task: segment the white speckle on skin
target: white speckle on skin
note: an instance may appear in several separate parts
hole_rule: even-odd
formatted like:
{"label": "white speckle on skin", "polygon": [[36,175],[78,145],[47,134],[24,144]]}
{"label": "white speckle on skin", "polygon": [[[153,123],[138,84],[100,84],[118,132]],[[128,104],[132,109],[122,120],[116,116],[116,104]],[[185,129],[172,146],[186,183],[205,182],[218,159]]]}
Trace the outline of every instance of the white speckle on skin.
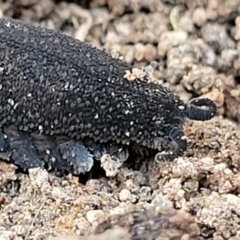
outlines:
{"label": "white speckle on skin", "polygon": [[19,104],[20,103],[16,103],[13,107],[13,109],[16,109]]}
{"label": "white speckle on skin", "polygon": [[8,99],[8,103],[12,106],[14,105],[14,100],[12,99]]}
{"label": "white speckle on skin", "polygon": [[43,127],[44,126],[40,125],[38,127],[40,134],[43,132]]}
{"label": "white speckle on skin", "polygon": [[42,74],[40,77],[40,78],[41,83],[44,79],[44,76]]}
{"label": "white speckle on skin", "polygon": [[185,106],[181,105],[177,107],[181,110],[184,110],[185,108]]}
{"label": "white speckle on skin", "polygon": [[6,27],[10,28],[11,27],[10,22],[7,22],[6,25]]}
{"label": "white speckle on skin", "polygon": [[67,82],[64,87],[65,90],[68,90],[69,86],[69,82]]}
{"label": "white speckle on skin", "polygon": [[130,132],[125,132],[125,135],[128,137],[130,137]]}

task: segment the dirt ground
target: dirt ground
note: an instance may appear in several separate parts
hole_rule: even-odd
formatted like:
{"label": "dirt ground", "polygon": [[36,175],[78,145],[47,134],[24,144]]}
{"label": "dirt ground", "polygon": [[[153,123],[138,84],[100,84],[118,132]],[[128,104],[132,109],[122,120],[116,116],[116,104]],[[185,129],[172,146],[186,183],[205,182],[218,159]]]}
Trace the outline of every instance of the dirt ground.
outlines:
{"label": "dirt ground", "polygon": [[189,144],[188,149],[183,156],[168,164],[159,164],[150,159],[140,162],[131,159],[119,171],[115,177],[109,178],[103,173],[93,172],[87,176],[58,175],[42,169],[31,169],[28,174],[23,174],[13,165],[0,160],[0,240],[65,239],[85,240],[126,239],[144,240],[153,239],[166,240],[215,239],[213,240],[240,239],[240,73],[240,0],[103,0],[62,1],[48,0],[2,0],[0,7],[1,17],[10,17],[38,23],[45,27],[59,29],[81,40],[89,42],[100,48],[119,53],[125,61],[138,66],[145,66],[154,60],[160,64],[154,73],[156,79],[174,90],[186,101],[193,97],[206,96],[214,100],[218,107],[218,115],[208,122],[187,122],[185,129]]}

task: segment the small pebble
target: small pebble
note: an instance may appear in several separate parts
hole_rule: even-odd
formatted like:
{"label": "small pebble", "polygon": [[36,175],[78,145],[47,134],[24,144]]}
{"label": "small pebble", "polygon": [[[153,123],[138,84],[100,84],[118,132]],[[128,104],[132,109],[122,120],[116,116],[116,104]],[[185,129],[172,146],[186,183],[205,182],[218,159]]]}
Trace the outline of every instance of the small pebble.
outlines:
{"label": "small pebble", "polygon": [[130,201],[131,200],[131,196],[132,196],[130,191],[127,189],[122,189],[119,194],[119,200],[122,202]]}

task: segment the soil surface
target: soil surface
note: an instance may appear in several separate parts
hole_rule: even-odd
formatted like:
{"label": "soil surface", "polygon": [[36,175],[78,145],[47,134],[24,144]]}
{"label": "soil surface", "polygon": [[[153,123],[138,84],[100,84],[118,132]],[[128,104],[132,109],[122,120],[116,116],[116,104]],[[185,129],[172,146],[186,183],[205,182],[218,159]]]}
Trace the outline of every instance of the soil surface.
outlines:
{"label": "soil surface", "polygon": [[58,175],[42,169],[32,169],[26,174],[18,170],[16,166],[0,160],[0,240],[45,239],[105,240],[113,239],[158,240],[223,239],[240,239],[240,67],[240,0],[199,0],[195,1],[183,0],[83,0],[75,1],[43,0],[2,0],[0,6],[1,17],[10,17],[40,24],[44,27],[58,29],[83,41],[87,41],[100,48],[104,48],[109,52],[116,52],[126,61],[139,67],[146,66],[152,61],[158,61],[158,66],[154,73],[155,78],[178,93],[186,101],[193,97],[204,96],[213,99],[218,107],[218,115],[208,122],[188,121],[185,126],[185,132],[190,145],[184,155],[170,163],[156,163],[152,158],[139,162],[132,159],[124,164],[115,177],[106,177],[106,173],[94,170],[86,176]]}

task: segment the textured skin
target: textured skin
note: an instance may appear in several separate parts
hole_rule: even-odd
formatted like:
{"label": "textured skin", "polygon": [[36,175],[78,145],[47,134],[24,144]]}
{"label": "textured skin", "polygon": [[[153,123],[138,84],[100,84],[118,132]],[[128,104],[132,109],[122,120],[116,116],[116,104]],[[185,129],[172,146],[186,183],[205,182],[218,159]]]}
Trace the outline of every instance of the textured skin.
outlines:
{"label": "textured skin", "polygon": [[173,144],[173,151],[158,154],[159,160],[172,160],[170,154],[174,157],[183,152],[187,146],[182,129],[185,119],[189,117],[198,120],[207,120],[214,116],[217,107],[209,100],[208,105],[203,107],[204,100],[198,105],[196,101],[191,104],[186,104],[174,93],[169,89],[161,85],[139,80],[129,81],[123,77],[127,69],[131,71],[133,67],[118,59],[113,58],[107,53],[59,32],[45,29],[15,20],[0,19],[0,126],[14,125],[22,132],[40,134],[48,136],[55,136],[59,135],[68,137],[72,139],[83,139],[87,137],[102,142],[115,142],[124,144],[135,143],[141,146],[161,151],[170,149]]}

